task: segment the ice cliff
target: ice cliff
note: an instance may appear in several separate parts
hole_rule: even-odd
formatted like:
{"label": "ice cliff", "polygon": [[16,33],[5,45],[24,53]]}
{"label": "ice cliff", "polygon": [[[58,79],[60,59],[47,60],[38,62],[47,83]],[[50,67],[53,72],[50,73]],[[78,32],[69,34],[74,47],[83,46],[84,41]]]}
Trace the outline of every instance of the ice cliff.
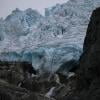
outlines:
{"label": "ice cliff", "polygon": [[89,23],[90,16],[92,12],[96,7],[100,6],[100,0],[69,0],[69,1],[63,4],[58,4],[51,8],[46,8],[45,11],[45,16],[43,16],[36,11],[31,9],[30,8],[24,11],[19,10],[18,8],[11,13],[6,19],[0,19],[0,59],[2,60],[6,60],[10,61],[14,60],[23,60],[32,62],[34,68],[41,71],[57,71],[62,64],[70,60],[78,60],[81,54],[82,50],[83,43],[88,23]]}

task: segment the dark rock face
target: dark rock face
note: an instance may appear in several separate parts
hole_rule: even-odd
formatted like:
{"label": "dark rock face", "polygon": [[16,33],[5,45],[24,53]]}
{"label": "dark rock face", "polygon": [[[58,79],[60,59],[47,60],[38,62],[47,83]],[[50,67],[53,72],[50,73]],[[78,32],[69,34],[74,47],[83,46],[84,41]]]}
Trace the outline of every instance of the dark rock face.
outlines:
{"label": "dark rock face", "polygon": [[32,72],[34,74],[36,74],[36,72],[33,68],[31,64],[27,62],[5,62],[7,61],[3,62],[5,61],[1,62],[0,60],[0,79],[3,79],[12,84],[18,85],[17,84],[22,81],[26,78],[31,76]]}
{"label": "dark rock face", "polygon": [[36,72],[33,68],[31,63],[25,62],[14,62],[0,61],[0,100],[45,100],[43,99],[48,100],[54,100],[56,99],[46,97],[45,95],[53,86],[57,86],[57,84],[54,78],[52,78],[49,80],[48,81],[49,74],[47,75],[48,74],[42,75],[36,75],[35,77]]}
{"label": "dark rock face", "polygon": [[97,79],[97,75],[99,78],[100,74],[100,66],[99,68],[100,62],[100,8],[99,8],[95,10],[92,15],[91,20],[89,24],[86,37],[84,43],[84,48],[83,46],[84,52],[80,60],[80,65],[82,69],[83,67],[83,71],[87,78],[88,77],[89,79],[93,79],[93,77],[96,77]]}
{"label": "dark rock face", "polygon": [[83,84],[86,89],[87,89],[86,96],[85,100],[99,100],[100,98],[100,66],[99,68],[100,64],[100,8],[96,8],[98,9],[94,10],[93,14],[92,14],[90,22],[87,30],[87,34],[84,42],[84,48],[83,46],[84,52],[82,56],[81,55],[80,64],[80,73],[83,78],[84,76],[85,84]]}
{"label": "dark rock face", "polygon": [[90,20],[90,22],[88,26],[87,32],[84,43],[83,52],[82,56],[80,58],[80,67],[77,71],[77,73],[75,77],[70,79],[69,80],[67,84],[68,87],[69,85],[70,90],[65,94],[67,95],[57,100],[100,100],[100,8],[96,8],[98,9],[94,10]]}
{"label": "dark rock face", "polygon": [[71,61],[66,62],[63,64],[61,66],[58,70],[57,73],[61,73],[62,74],[66,73],[70,71],[72,72],[76,70],[74,69],[77,69],[78,65],[78,61],[74,60],[69,60]]}
{"label": "dark rock face", "polygon": [[80,59],[80,72],[83,77],[84,75],[84,77],[88,84],[88,86],[92,86],[90,85],[94,83],[91,83],[98,80],[99,82],[100,78],[99,80],[100,76],[100,66],[99,68],[100,62],[100,8],[96,8],[98,9],[94,10],[93,14],[92,14],[90,22],[87,30],[87,34],[84,42],[84,48],[83,46],[84,51],[83,54]]}

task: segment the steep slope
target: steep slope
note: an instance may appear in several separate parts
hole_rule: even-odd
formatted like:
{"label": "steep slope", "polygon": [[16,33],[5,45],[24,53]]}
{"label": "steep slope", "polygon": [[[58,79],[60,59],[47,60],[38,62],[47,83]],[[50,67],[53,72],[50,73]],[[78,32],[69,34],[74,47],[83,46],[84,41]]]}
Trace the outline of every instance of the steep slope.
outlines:
{"label": "steep slope", "polygon": [[[96,8],[98,9],[94,10],[92,15],[91,18],[90,22],[88,26],[87,32],[84,43],[83,53],[80,59],[80,67],[77,72],[77,74],[74,78],[70,79],[67,85],[69,85],[71,89],[72,90],[68,91],[68,94],[62,99],[58,99],[61,100],[67,100],[65,99],[71,100],[69,99],[76,100],[100,100],[100,66],[99,68],[100,64],[100,8]],[[76,98],[78,99],[75,99]]]}

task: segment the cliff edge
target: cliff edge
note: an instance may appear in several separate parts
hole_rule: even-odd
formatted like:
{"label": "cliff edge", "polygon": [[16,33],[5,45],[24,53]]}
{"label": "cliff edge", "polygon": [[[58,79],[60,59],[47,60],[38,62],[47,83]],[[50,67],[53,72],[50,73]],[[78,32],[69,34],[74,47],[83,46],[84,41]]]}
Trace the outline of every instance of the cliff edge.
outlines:
{"label": "cliff edge", "polygon": [[80,58],[80,67],[77,71],[77,73],[75,77],[70,79],[69,80],[67,84],[68,87],[70,88],[68,92],[65,97],[64,97],[61,99],[58,100],[100,100],[100,8],[96,8],[98,9],[94,10],[90,19],[90,20],[87,31],[86,36],[84,41],[83,52],[83,53]]}

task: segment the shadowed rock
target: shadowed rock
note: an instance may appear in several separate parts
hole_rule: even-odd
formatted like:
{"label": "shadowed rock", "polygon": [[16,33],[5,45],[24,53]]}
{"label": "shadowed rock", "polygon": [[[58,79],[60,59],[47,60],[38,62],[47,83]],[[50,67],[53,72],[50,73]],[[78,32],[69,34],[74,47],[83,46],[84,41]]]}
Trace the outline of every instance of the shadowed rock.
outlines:
{"label": "shadowed rock", "polygon": [[66,92],[66,96],[65,96],[61,98],[56,99],[59,100],[100,100],[100,8],[97,8],[97,9],[93,11],[90,21],[89,25],[88,26],[87,32],[84,43],[83,52],[83,53],[80,59],[80,67],[77,71],[77,73],[75,77],[70,79],[69,80],[67,84],[68,87],[69,85],[70,90]]}

